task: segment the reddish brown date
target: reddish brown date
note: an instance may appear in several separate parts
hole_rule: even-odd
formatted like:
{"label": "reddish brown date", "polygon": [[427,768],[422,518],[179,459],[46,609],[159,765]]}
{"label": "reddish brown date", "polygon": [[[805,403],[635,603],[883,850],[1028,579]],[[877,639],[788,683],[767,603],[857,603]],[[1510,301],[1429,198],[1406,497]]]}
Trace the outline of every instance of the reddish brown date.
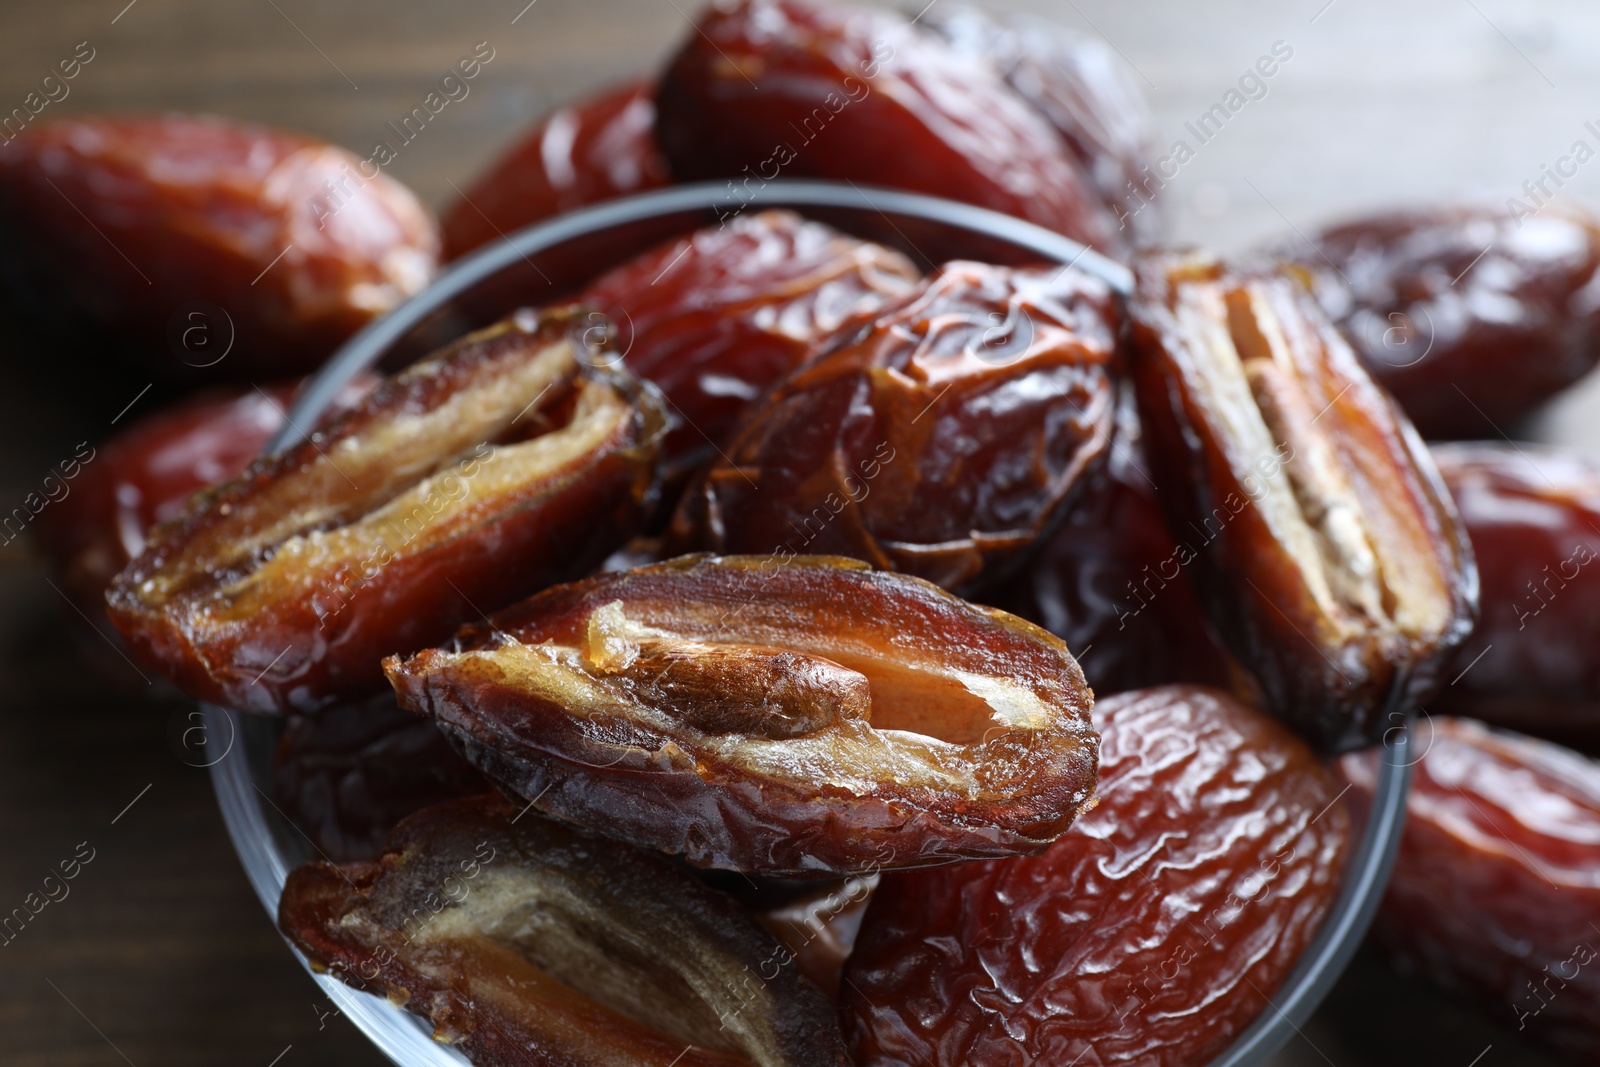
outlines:
{"label": "reddish brown date", "polygon": [[587,348],[586,319],[572,309],[523,314],[465,339],[398,374],[331,427],[196,500],[182,517],[154,532],[143,554],[118,576],[107,597],[111,618],[135,652],[193,696],[252,711],[306,711],[382,689],[381,657],[441,641],[462,622],[556,582],[584,573],[632,535],[650,506],[663,416],[653,390],[600,365],[615,355]]}
{"label": "reddish brown date", "polygon": [[963,54],[936,35],[891,12],[801,0],[724,0],[708,8],[662,77],[658,92],[658,137],[677,177],[726,178],[741,200],[778,176],[832,178],[938,195],[1014,214],[1109,252],[1119,249],[1117,225],[1060,135],[985,62]]}
{"label": "reddish brown date", "polygon": [[1120,388],[1112,443],[1107,464],[1088,478],[1082,498],[1023,571],[1002,585],[988,600],[996,606],[1040,624],[1063,639],[1078,660],[1092,689],[1101,696],[1138,688],[1183,682],[1228,687],[1233,684],[1229,656],[1212,634],[1182,560],[1194,556],[1186,538],[1175,538],[1162,514],[1151,477],[1131,388]]}
{"label": "reddish brown date", "polygon": [[342,867],[316,862],[291,873],[279,906],[279,926],[317,968],[421,1015],[435,1027],[435,1039],[459,1049],[477,1067],[563,1067],[624,1064],[651,1067],[848,1067],[832,1006],[784,960],[784,950],[736,903],[670,862],[522,813],[497,796],[442,803],[401,823],[379,862]]}
{"label": "reddish brown date", "polygon": [[635,82],[613,87],[563,107],[541,118],[467,189],[443,217],[445,257],[453,260],[485,243],[562,212],[666,185],[670,178],[666,162],[656,145],[654,87],[651,82]]}
{"label": "reddish brown date", "polygon": [[1082,1063],[1152,1067],[1197,1067],[1207,1063],[1259,1014],[1317,930],[1337,891],[1348,843],[1348,815],[1340,805],[1334,777],[1295,736],[1266,716],[1213,690],[1170,686],[1112,697],[1094,709],[1102,739],[1099,802],[1067,835],[1038,857],[885,874],[869,908],[845,977],[842,1012],[859,1067],[990,1067]]}
{"label": "reddish brown date", "polygon": [[668,483],[682,483],[691,469],[714,456],[745,405],[798,365],[816,343],[852,316],[873,310],[908,292],[919,275],[907,258],[882,246],[858,240],[784,210],[740,216],[656,248],[598,278],[581,293],[577,302],[600,310],[618,325],[617,343],[630,370],[662,388],[676,424],[664,441]]}
{"label": "reddish brown date", "polygon": [[1155,135],[1153,118],[1126,64],[1113,49],[1096,38],[1073,32],[1052,22],[1030,16],[942,4],[926,9],[918,22],[944,37],[953,48],[968,58],[993,64],[1003,75],[1007,84],[1049,121],[1066,142],[1083,171],[1089,175],[1103,203],[1124,228],[1123,243],[1155,243],[1163,230],[1157,212],[1148,205],[1150,147]]}
{"label": "reddish brown date", "polygon": [[1194,535],[1185,559],[1220,637],[1259,682],[1268,707],[1324,748],[1355,748],[1377,734],[1388,711],[1428,699],[1449,656],[1471,628],[1479,590],[1469,542],[1426,449],[1392,399],[1372,381],[1338,333],[1299,286],[1277,275],[1235,273],[1203,255],[1160,255],[1142,262],[1132,314],[1134,374],[1155,482],[1173,528]]}
{"label": "reddish brown date", "polygon": [[495,617],[492,627],[465,629],[453,646],[384,662],[403,706],[432,714],[475,766],[543,811],[640,846],[683,855],[693,864],[781,876],[814,877],[1030,852],[1058,838],[1092,794],[1095,772],[1089,691],[1061,641],[1022,620],[960,600],[927,583],[843,559],[697,556],[557,587]]}
{"label": "reddish brown date", "polygon": [[[1492,1018],[1523,1035],[1563,1050],[1576,1063],[1594,1063],[1600,1056],[1600,809],[1600,764],[1555,745],[1467,721],[1439,717],[1421,723],[1412,738],[1422,751],[1407,803],[1407,819],[1398,859],[1373,930],[1398,963],[1447,988],[1468,994],[1488,1009]],[[1355,788],[1351,797],[1370,802],[1376,769],[1371,760],[1351,754],[1341,764]]]}
{"label": "reddish brown date", "polygon": [[1524,219],[1496,207],[1457,205],[1386,213],[1334,227],[1277,252],[1299,263],[1306,282],[1374,376],[1393,393],[1425,437],[1498,437],[1505,426],[1585,375],[1600,358],[1600,223],[1570,209],[1550,209]]}
{"label": "reddish brown date", "polygon": [[721,552],[841,554],[923,577],[951,589],[978,589],[1018,563],[1074,500],[1086,472],[1101,461],[1110,441],[1114,402],[1110,365],[1117,347],[1118,313],[1108,287],[1084,273],[1059,268],[1018,270],[957,261],[947,265],[890,308],[845,324],[816,354],[751,408],[715,465],[688,492],[670,530],[672,544]]}
{"label": "reddish brown date", "polygon": [[314,716],[292,716],[279,740],[273,772],[274,803],[310,840],[323,858],[339,862],[377,860],[391,831],[404,817],[440,802],[489,792],[491,785],[458,755],[432,721],[398,707],[392,693],[382,693],[367,700],[324,709]]}
{"label": "reddish brown date", "polygon": [[436,269],[440,241],[432,214],[407,188],[381,172],[368,176],[354,155],[308,136],[213,117],[169,114],[157,116],[80,117],[35,126],[0,150],[0,221],[9,267],[29,292],[40,291],[74,323],[84,318],[115,335],[117,351],[140,350],[173,374],[239,378],[311,371],[350,334],[426,286]]}
{"label": "reddish brown date", "polygon": [[1577,453],[1529,444],[1461,443],[1434,447],[1433,452],[1471,538],[1482,581],[1480,622],[1455,657],[1455,681],[1441,691],[1433,707],[1587,747],[1600,744],[1600,615],[1594,608],[1600,600],[1600,461]]}

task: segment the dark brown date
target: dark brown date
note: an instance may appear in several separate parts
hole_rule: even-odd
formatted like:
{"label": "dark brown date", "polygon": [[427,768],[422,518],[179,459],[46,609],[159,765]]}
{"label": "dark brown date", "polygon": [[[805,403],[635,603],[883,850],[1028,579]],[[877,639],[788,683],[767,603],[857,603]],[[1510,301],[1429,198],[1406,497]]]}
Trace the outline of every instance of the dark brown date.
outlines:
{"label": "dark brown date", "polygon": [[111,618],[135,652],[197,698],[255,711],[308,711],[382,689],[381,658],[443,640],[462,622],[591,568],[635,531],[651,503],[663,415],[653,390],[600,365],[616,355],[587,347],[586,318],[574,310],[523,313],[456,343],[388,380],[344,418],[294,448],[256,463],[242,476],[198,498],[183,516],[153,533],[143,553],[118,576],[107,597]]}
{"label": "dark brown date", "polygon": [[540,119],[468,188],[443,218],[445,257],[453,260],[490,241],[560,213],[618,197],[663,186],[670,180],[667,165],[655,142],[654,84],[644,81],[613,87],[558,109]]}
{"label": "dark brown date", "polygon": [[1193,534],[1191,574],[1220,637],[1259,682],[1267,706],[1323,748],[1354,748],[1375,737],[1390,710],[1428,699],[1443,665],[1471,628],[1479,590],[1469,542],[1425,446],[1390,397],[1372,381],[1342,338],[1303,290],[1280,275],[1233,273],[1207,256],[1154,255],[1141,264],[1133,313],[1134,374],[1155,482],[1173,529]]}
{"label": "dark brown date", "polygon": [[1453,683],[1443,688],[1432,707],[1586,747],[1600,744],[1600,614],[1594,609],[1600,595],[1600,460],[1573,452],[1530,444],[1461,443],[1433,447],[1433,452],[1472,541],[1482,583],[1480,619],[1472,635],[1455,656]]}
{"label": "dark brown date", "polygon": [[1149,148],[1155,137],[1153,117],[1125,63],[1112,48],[1096,38],[1074,32],[1043,18],[941,4],[925,9],[918,22],[939,34],[964,56],[994,65],[1009,86],[1048,120],[1065,141],[1083,171],[1089,175],[1104,204],[1128,232],[1123,243],[1155,243],[1163,231],[1157,211],[1148,208],[1140,193],[1151,185]]}
{"label": "dark brown date", "polygon": [[367,700],[324,709],[314,716],[292,716],[279,739],[273,771],[274,803],[311,840],[321,857],[338,862],[377,860],[391,831],[405,817],[440,802],[489,792],[491,785],[458,755],[432,721],[400,708],[391,693],[382,693]]}
{"label": "dark brown date", "polygon": [[803,0],[722,0],[707,9],[663,75],[658,91],[658,137],[677,177],[727,179],[740,201],[774,178],[807,176],[851,181],[943,196],[1013,214],[1109,252],[1120,248],[1117,225],[1060,135],[984,61],[963,54],[936,35],[891,12]]}
{"label": "dark brown date", "polygon": [[964,591],[982,587],[1017,565],[1074,501],[1084,476],[1102,460],[1113,428],[1112,364],[1120,319],[1111,293],[1102,282],[1073,269],[1007,269],[960,261],[948,265],[884,311],[847,323],[804,364],[750,409],[719,460],[690,490],[673,521],[668,541],[679,548],[748,553],[826,553],[850,556]]}
{"label": "dark brown date", "polygon": [[618,325],[617,344],[632,372],[659,385],[670,404],[675,425],[665,438],[666,480],[681,487],[690,470],[715,456],[742,409],[804,360],[814,344],[852,316],[875,309],[910,290],[919,273],[906,257],[880,245],[860,241],[785,210],[740,216],[649,251],[598,278],[577,297],[578,303],[601,310]]}
{"label": "dark brown date", "polygon": [[460,1050],[477,1067],[692,1067],[848,1067],[832,1006],[784,960],[784,950],[735,902],[668,861],[522,813],[498,796],[449,801],[401,822],[379,862],[352,866],[312,863],[291,873],[279,906],[279,926],[317,968],[423,1016],[435,1027],[435,1039]]}
{"label": "dark brown date", "polygon": [[431,213],[407,188],[381,172],[367,177],[354,154],[304,135],[212,117],[169,114],[154,116],[84,116],[41,124],[0,148],[0,222],[8,270],[30,296],[39,295],[75,325],[86,319],[114,337],[116,353],[137,350],[172,375],[241,378],[309,371],[353,332],[425,287],[436,270],[440,239]]}
{"label": "dark brown date", "polygon": [[[1396,865],[1374,927],[1374,936],[1403,967],[1479,1001],[1501,1024],[1565,1052],[1576,1063],[1593,1064],[1600,1056],[1600,798],[1600,764],[1553,744],[1465,721],[1436,716],[1417,725],[1412,742],[1422,750],[1407,803],[1407,819]],[[1370,803],[1377,770],[1371,759],[1352,753],[1341,764],[1353,786],[1352,799]]]}
{"label": "dark brown date", "polygon": [[1303,278],[1377,380],[1392,392],[1426,438],[1499,437],[1503,428],[1587,373],[1600,357],[1600,223],[1570,209],[1549,209],[1527,219],[1497,207],[1457,205],[1392,212],[1342,224],[1281,249],[1276,253],[1299,263]]}
{"label": "dark brown date", "polygon": [[1039,857],[884,874],[846,970],[842,1011],[858,1067],[1008,1067],[1072,1064],[1196,1067],[1208,1063],[1260,1014],[1320,925],[1337,891],[1348,843],[1348,820],[1333,776],[1298,738],[1266,716],[1218,692],[1195,687],[1168,687],[1109,697],[1094,709],[1102,740],[1098,806]]}
{"label": "dark brown date", "polygon": [[1019,618],[966,603],[923,581],[828,557],[694,557],[559,586],[498,615],[490,627],[465,629],[452,647],[384,661],[402,705],[434,716],[472,763],[541,810],[633,844],[685,856],[692,864],[780,876],[817,877],[1035,851],[1061,835],[1093,793],[1095,759],[1087,686],[1062,642]]}

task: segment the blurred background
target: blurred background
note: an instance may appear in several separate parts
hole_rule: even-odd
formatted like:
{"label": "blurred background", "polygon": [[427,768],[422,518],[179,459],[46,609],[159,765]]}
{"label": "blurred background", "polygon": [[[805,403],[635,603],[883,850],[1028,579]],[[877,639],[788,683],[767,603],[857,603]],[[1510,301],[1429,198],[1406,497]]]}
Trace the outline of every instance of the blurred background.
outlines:
{"label": "blurred background", "polygon": [[[17,1065],[358,1065],[384,1062],[301,971],[251,894],[226,838],[204,771],[185,758],[186,706],[150,704],[132,664],[119,679],[90,675],[72,650],[98,637],[47,578],[37,545],[22,537],[0,549],[0,909],[10,910],[63,856],[93,854],[69,893],[0,950],[0,1062]],[[1175,238],[1231,251],[1309,231],[1346,213],[1463,193],[1517,197],[1580,138],[1600,145],[1600,8],[1573,0],[1291,0],[1205,3],[1047,0],[1012,4],[1106,39],[1134,71],[1154,109],[1163,152],[1181,138],[1195,150],[1160,195]],[[464,99],[454,102],[385,169],[438,208],[539,114],[597,87],[655,67],[689,30],[693,0],[519,0],[316,4],[308,0],[105,0],[41,3],[0,4],[0,111],[20,101],[52,67],[86,41],[94,57],[42,119],[86,110],[205,110],[306,131],[364,155],[448,67],[486,41],[495,55]],[[1434,1064],[1470,1067],[1547,1064],[1499,1022],[1447,1001],[1364,955],[1302,1037],[1280,1056],[1281,1065]],[[87,373],[44,339],[13,330],[14,309],[0,308],[0,501],[21,500],[59,458],[110,433],[113,420],[152,402],[140,374]],[[1222,98],[1262,55],[1282,58],[1276,74],[1203,145],[1188,126]],[[1540,435],[1600,446],[1594,385],[1566,396],[1539,424]],[[1556,191],[1556,198],[1600,203],[1600,162],[1588,164]]]}

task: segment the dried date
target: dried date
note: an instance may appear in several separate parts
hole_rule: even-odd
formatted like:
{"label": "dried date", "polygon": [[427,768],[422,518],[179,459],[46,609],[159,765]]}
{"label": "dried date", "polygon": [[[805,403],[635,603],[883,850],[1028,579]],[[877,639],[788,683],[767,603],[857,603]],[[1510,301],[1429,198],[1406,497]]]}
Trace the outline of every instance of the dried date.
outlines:
{"label": "dried date", "polygon": [[1103,460],[1112,431],[1114,391],[1110,372],[1120,322],[1112,294],[1103,283],[1074,269],[1011,269],[957,261],[947,265],[889,308],[846,323],[805,363],[749,410],[718,461],[691,487],[673,521],[668,542],[679,548],[744,553],[823,553],[850,556],[964,591],[982,588],[1019,564],[1078,496],[1084,476]]}
{"label": "dried date", "polygon": [[154,532],[144,552],[119,575],[108,594],[109,613],[131,648],[193,696],[252,711],[310,710],[382,689],[381,657],[441,641],[461,623],[548,585],[584,573],[634,533],[651,503],[663,416],[653,389],[601,365],[615,355],[590,348],[589,319],[573,309],[525,313],[468,337],[398,374],[326,430],[197,499],[184,516]]}
{"label": "dried date", "polygon": [[725,0],[709,7],[663,75],[658,91],[658,138],[676,176],[688,178],[730,178],[740,200],[780,175],[840,179],[949,197],[1019,216],[1108,252],[1120,248],[1117,224],[1051,123],[1014,92],[988,63],[968,56],[894,12],[801,0]]}
{"label": "dried date", "polygon": [[814,877],[1034,851],[1060,836],[1093,793],[1095,762],[1087,686],[1061,641],[1022,620],[960,600],[925,582],[831,557],[691,557],[553,588],[458,636],[454,646],[384,661],[403,706],[433,715],[472,763],[543,811],[637,845],[685,856],[692,864],[783,876]]}
{"label": "dried date", "polygon": [[1205,1065],[1259,1014],[1313,936],[1336,895],[1348,842],[1348,820],[1333,776],[1298,738],[1263,714],[1211,689],[1168,686],[1109,698],[1094,709],[1102,741],[1098,806],[1040,856],[885,874],[868,910],[845,977],[842,1012],[859,1067],[989,1067],[1081,1063],[1177,1067]]}
{"label": "dried date", "polygon": [[377,993],[430,1021],[436,1040],[455,1047],[479,1067],[567,1067],[577,1065],[848,1067],[832,1006],[784,961],[784,950],[736,903],[669,862],[523,813],[496,796],[442,803],[401,822],[379,862],[349,866],[313,863],[291,873],[279,906],[279,926],[316,967],[357,988]]}
{"label": "dried date", "polygon": [[117,353],[138,349],[172,375],[243,378],[310,371],[348,336],[426,286],[438,266],[439,236],[432,214],[407,188],[381,172],[368,177],[350,152],[303,135],[213,117],[169,114],[154,116],[84,116],[40,124],[0,149],[0,224],[9,271],[27,293],[39,296],[73,326],[87,320],[115,337]]}
{"label": "dried date", "polygon": [[1203,255],[1159,255],[1142,262],[1131,316],[1134,375],[1155,481],[1174,530],[1194,531],[1191,574],[1222,640],[1259,682],[1267,707],[1324,747],[1351,748],[1375,737],[1389,710],[1428,699],[1450,654],[1470,630],[1479,592],[1470,544],[1430,456],[1393,400],[1362,369],[1354,354],[1304,291],[1281,275],[1233,272]]}
{"label": "dried date", "polygon": [[[1401,965],[1445,987],[1472,996],[1507,1027],[1566,1052],[1576,1063],[1593,1063],[1600,1054],[1600,938],[1600,764],[1552,744],[1463,720],[1437,717],[1418,725],[1412,740],[1422,750],[1407,803],[1407,819],[1398,859],[1374,927],[1375,937]],[[1353,785],[1352,798],[1370,804],[1377,771],[1371,759],[1352,753],[1341,764]]]}

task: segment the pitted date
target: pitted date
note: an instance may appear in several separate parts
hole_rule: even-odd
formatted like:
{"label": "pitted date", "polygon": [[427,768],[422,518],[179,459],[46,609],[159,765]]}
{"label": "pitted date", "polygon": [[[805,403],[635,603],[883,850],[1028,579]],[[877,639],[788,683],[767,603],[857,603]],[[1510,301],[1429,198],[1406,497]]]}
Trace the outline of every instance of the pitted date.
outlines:
{"label": "pitted date", "polygon": [[632,193],[642,192],[668,184],[668,167],[655,142],[654,84],[636,81],[603,91],[545,115],[468,188],[443,219],[445,258],[453,260],[486,243],[556,214]]}
{"label": "pitted date", "polygon": [[255,463],[244,475],[198,498],[183,516],[153,533],[144,552],[119,575],[108,594],[110,616],[133,650],[192,695],[248,711],[307,711],[383,689],[381,658],[442,640],[462,622],[548,585],[584,573],[632,535],[651,503],[663,414],[653,390],[601,365],[616,354],[588,348],[587,319],[574,309],[528,312],[467,337],[388,380],[346,416],[291,450]]}
{"label": "pitted date", "polygon": [[1093,794],[1095,761],[1089,690],[1061,641],[1018,618],[964,602],[925,582],[832,557],[691,557],[553,588],[458,636],[454,646],[384,661],[402,705],[434,716],[472,763],[541,810],[633,844],[685,856],[692,864],[780,876],[817,877],[1035,851],[1059,837]]}
{"label": "pitted date", "polygon": [[[1418,723],[1412,743],[1422,751],[1407,803],[1407,819],[1398,858],[1374,927],[1374,935],[1398,963],[1438,984],[1472,997],[1509,1029],[1564,1051],[1576,1063],[1593,1063],[1600,1053],[1600,932],[1594,927],[1600,912],[1600,763],[1549,743],[1464,720],[1436,717]],[[1342,769],[1353,785],[1352,798],[1370,804],[1377,771],[1372,759],[1353,753],[1342,760]]]}
{"label": "pitted date", "polygon": [[675,548],[747,553],[823,553],[850,556],[964,591],[980,589],[1020,563],[1075,499],[1085,475],[1103,460],[1111,436],[1114,401],[1111,371],[1120,320],[1111,293],[1103,283],[1075,270],[1013,269],[955,261],[881,312],[847,323],[804,364],[750,409],[719,460],[689,489],[668,533]]}
{"label": "pitted date", "polygon": [[1600,743],[1600,616],[1593,608],[1600,595],[1600,460],[1575,452],[1529,444],[1483,443],[1438,444],[1432,451],[1472,541],[1482,584],[1480,619],[1471,637],[1456,654],[1453,683],[1442,689],[1432,708],[1452,714],[1460,714],[1587,748]]}
{"label": "pitted date", "polygon": [[1333,776],[1297,737],[1266,716],[1214,690],[1169,686],[1107,698],[1094,709],[1102,741],[1098,806],[1039,857],[884,874],[846,970],[842,1011],[858,1067],[987,1067],[1082,1063],[1152,1067],[1196,1067],[1208,1063],[1260,1014],[1317,930],[1336,896],[1348,843],[1348,820]]}
{"label": "pitted date", "polygon": [[405,187],[383,173],[367,178],[350,152],[307,136],[213,117],[170,114],[154,116],[83,116],[37,125],[0,149],[0,222],[12,271],[29,292],[38,292],[74,325],[85,318],[116,337],[116,351],[139,350],[172,375],[242,378],[310,371],[348,336],[425,287],[438,267],[438,227],[428,209]]}
{"label": "pitted date", "polygon": [[1470,544],[1431,458],[1402,412],[1362,368],[1352,351],[1304,291],[1281,275],[1232,272],[1203,255],[1155,255],[1142,262],[1132,312],[1134,377],[1157,488],[1174,529],[1194,532],[1192,575],[1220,637],[1258,681],[1268,707],[1323,747],[1353,748],[1374,737],[1388,710],[1428,699],[1449,656],[1471,629],[1479,589]]}
{"label": "pitted date", "polygon": [[853,316],[873,310],[908,292],[919,274],[907,258],[881,245],[863,242],[784,210],[740,216],[649,251],[595,280],[576,298],[580,304],[598,309],[617,323],[617,343],[631,371],[661,387],[677,424],[665,438],[666,481],[681,486],[691,469],[714,456],[745,405],[798,365],[817,342]]}
{"label": "pitted date", "polygon": [[1526,219],[1492,206],[1455,205],[1383,214],[1335,226],[1296,244],[1282,246],[1276,253],[1297,262],[1303,278],[1377,380],[1392,392],[1426,438],[1499,437],[1502,428],[1585,375],[1600,358],[1600,223],[1571,209],[1552,208]]}
{"label": "pitted date", "polygon": [[1046,19],[939,3],[923,12],[918,22],[941,35],[962,55],[995,65],[1009,86],[1048,120],[1066,142],[1083,171],[1088,174],[1107,209],[1131,232],[1125,243],[1154,243],[1163,230],[1158,215],[1139,194],[1151,185],[1149,147],[1155,136],[1153,117],[1124,61],[1101,40],[1071,31]]}
{"label": "pitted date", "polygon": [[922,192],[988,207],[1027,219],[1108,252],[1120,248],[1116,222],[1050,122],[1013,91],[987,62],[964,55],[936,35],[891,12],[803,0],[722,0],[706,11],[662,77],[658,91],[658,137],[676,176],[733,179],[740,199],[780,175],[839,179]]}
{"label": "pitted date", "polygon": [[497,796],[448,801],[401,822],[379,862],[347,866],[317,862],[292,871],[279,904],[279,926],[316,967],[353,986],[380,994],[431,1022],[437,1041],[456,1047],[479,1067],[557,1067],[623,1064],[650,1067],[848,1067],[832,1006],[784,960],[784,950],[735,902],[668,861],[571,830],[515,808]]}

